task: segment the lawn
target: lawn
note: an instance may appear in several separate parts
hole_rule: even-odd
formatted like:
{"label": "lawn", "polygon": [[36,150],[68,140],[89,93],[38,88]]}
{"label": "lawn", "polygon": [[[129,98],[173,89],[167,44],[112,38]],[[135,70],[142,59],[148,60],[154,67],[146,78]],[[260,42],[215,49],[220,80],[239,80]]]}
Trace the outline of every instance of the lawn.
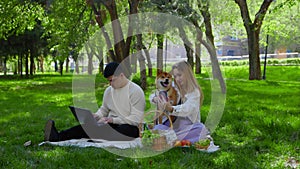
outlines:
{"label": "lawn", "polygon": [[[299,137],[300,131],[300,68],[296,66],[267,66],[266,80],[256,81],[248,81],[248,67],[240,66],[223,68],[226,80],[227,89],[225,106],[221,120],[217,127],[212,134],[216,144],[220,146],[220,150],[214,153],[201,152],[192,148],[173,148],[166,152],[143,158],[130,158],[116,153],[112,153],[104,149],[94,148],[61,147],[48,145],[38,146],[43,140],[44,123],[49,119],[54,119],[58,129],[64,129],[77,124],[67,106],[73,104],[72,91],[72,81],[74,80],[72,75],[37,75],[29,79],[22,79],[13,77],[7,78],[0,77],[0,166],[2,168],[110,168],[198,168],[285,168],[293,158],[300,162],[300,141]],[[201,112],[202,122],[206,120],[210,109],[211,97],[211,84],[206,72],[196,76],[205,94],[205,100]],[[93,102],[100,105],[104,87],[108,86],[104,78],[96,77],[95,91],[98,98]],[[145,93],[147,99],[149,94],[154,88],[154,78],[148,79],[149,88]],[[143,157],[142,150],[125,150],[126,154],[131,151],[135,157]],[[26,141],[32,141],[30,146],[23,146]],[[147,100],[147,109],[150,106]]]}

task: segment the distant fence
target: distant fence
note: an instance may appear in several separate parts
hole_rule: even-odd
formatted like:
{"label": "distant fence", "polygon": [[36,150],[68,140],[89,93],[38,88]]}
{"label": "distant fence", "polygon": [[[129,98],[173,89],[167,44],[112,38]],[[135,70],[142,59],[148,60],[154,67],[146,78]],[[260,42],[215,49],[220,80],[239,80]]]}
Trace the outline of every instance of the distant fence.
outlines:
{"label": "distant fence", "polygon": [[[300,53],[296,52],[292,52],[294,53],[285,53],[271,54],[267,54],[267,58],[283,59],[288,58],[300,58]],[[223,61],[238,60],[242,60],[249,59],[249,55],[243,55],[241,56],[219,56],[218,59],[219,61]],[[265,58],[265,54],[260,54],[260,59],[264,59]]]}

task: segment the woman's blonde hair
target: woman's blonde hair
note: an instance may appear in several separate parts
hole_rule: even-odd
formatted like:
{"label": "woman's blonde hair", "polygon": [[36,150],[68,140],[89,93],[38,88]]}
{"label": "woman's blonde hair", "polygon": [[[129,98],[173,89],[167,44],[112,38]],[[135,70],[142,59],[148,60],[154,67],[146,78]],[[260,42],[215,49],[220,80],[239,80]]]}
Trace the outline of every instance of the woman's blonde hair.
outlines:
{"label": "woman's blonde hair", "polygon": [[199,90],[200,94],[200,107],[202,104],[204,99],[204,95],[201,88],[196,79],[192,70],[191,66],[185,61],[181,61],[176,63],[172,66],[172,70],[171,72],[174,76],[174,74],[173,70],[176,69],[182,72],[187,80],[189,80],[189,82],[186,82],[187,84],[185,89],[181,88],[180,87],[177,83],[175,79],[175,82],[176,86],[180,89],[179,90],[182,101],[184,101],[184,95],[188,93],[193,92],[196,87]]}

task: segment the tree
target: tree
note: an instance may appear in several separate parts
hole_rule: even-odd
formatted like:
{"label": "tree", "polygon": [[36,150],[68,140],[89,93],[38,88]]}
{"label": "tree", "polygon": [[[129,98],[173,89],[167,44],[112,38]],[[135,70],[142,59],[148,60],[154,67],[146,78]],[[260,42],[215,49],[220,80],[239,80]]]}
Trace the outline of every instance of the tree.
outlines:
{"label": "tree", "polygon": [[[129,0],[127,4],[124,2],[118,4],[119,10],[115,1],[116,0],[105,1],[101,1],[87,0],[86,2],[91,8],[95,16],[96,21],[102,32],[106,41],[109,53],[113,61],[116,61],[126,65],[126,67],[131,67],[130,65],[131,61],[130,57],[128,57],[130,53],[132,40],[133,36],[134,26],[133,28],[134,22],[135,16],[133,15],[138,13],[138,7],[140,0]],[[140,72],[142,83],[140,83],[145,85],[141,86],[145,89],[146,85],[145,63],[142,56],[139,57],[140,68],[141,67]],[[114,41],[114,46],[112,50],[111,36],[106,32],[105,24],[107,20],[106,12],[102,9],[103,5],[108,12],[110,20],[111,21],[112,37]],[[125,39],[123,34],[124,30],[122,28],[119,18],[123,14],[128,15],[128,23],[127,34],[126,32],[127,37]],[[137,36],[138,45],[137,45],[140,50],[143,46],[142,41],[142,36]],[[129,69],[127,73],[128,75],[132,72]],[[125,9],[122,14],[118,13],[123,10],[121,9]]]}
{"label": "tree", "polygon": [[244,26],[246,30],[248,39],[249,64],[249,79],[252,80],[259,80],[262,78],[261,73],[260,61],[259,52],[259,41],[260,31],[266,14],[269,7],[273,1],[274,0],[264,0],[261,5],[260,8],[256,14],[255,13],[254,21],[252,21],[250,15],[248,7],[246,0],[235,0],[235,1],[238,5],[239,6],[241,15],[243,19]]}
{"label": "tree", "polygon": [[[41,37],[43,29],[40,25],[41,20],[43,16],[44,11],[41,3],[37,1],[21,1],[13,0],[11,1],[5,0],[0,2],[1,18],[0,39],[4,39],[2,42],[7,41],[3,44],[7,47],[0,49],[6,51],[1,53],[5,53],[5,62],[13,57],[18,57],[18,71],[21,76],[23,75],[23,60],[25,60],[25,68],[26,76],[33,73],[35,68],[34,61],[41,49],[45,47],[45,41]],[[30,62],[30,67],[28,66]]]}
{"label": "tree", "polygon": [[[202,37],[202,33],[198,31],[198,32],[197,36],[199,41],[207,48],[209,53],[210,53],[210,57],[212,65],[213,78],[218,80],[220,84],[222,93],[225,94],[226,92],[226,87],[224,79],[221,72],[217,57],[216,49],[214,43],[214,39],[211,21],[211,16],[209,10],[209,2],[206,0],[202,0],[201,3],[198,4],[200,11],[204,19],[206,40],[207,41],[203,41]],[[197,25],[197,24],[194,20],[194,24]]]}
{"label": "tree", "polygon": [[[103,17],[103,13],[104,13],[101,7],[102,5],[105,7],[109,14],[112,26],[113,35],[114,43],[114,53],[110,55],[114,61],[121,62],[127,57],[129,56],[131,40],[132,40],[132,36],[133,28],[131,27],[132,23],[130,22],[132,22],[129,18],[129,26],[127,32],[128,37],[127,35],[126,41],[125,41],[122,28],[119,20],[119,16],[117,6],[115,0],[106,1],[102,1],[86,0],[87,4],[91,7],[95,15],[98,25],[102,30],[104,25]],[[128,1],[129,9],[129,15],[132,14],[136,14],[139,2],[139,0],[130,0]],[[108,37],[108,34],[104,34],[106,37],[107,46],[110,47],[111,45],[110,37]]]}
{"label": "tree", "polygon": [[[172,15],[178,16],[185,19],[190,22],[195,26],[197,35],[190,37],[187,35],[191,32],[187,32],[184,28],[184,25],[179,25],[181,24],[173,25],[178,28],[179,32],[179,36],[180,36],[184,44],[187,54],[188,61],[192,67],[194,64],[193,57],[194,53],[192,49],[193,46],[192,41],[201,43],[209,52],[212,65],[213,74],[213,78],[218,80],[222,90],[222,93],[226,93],[226,86],[218,63],[216,51],[214,44],[214,37],[212,31],[211,20],[208,5],[208,1],[203,0],[203,1],[198,2],[198,9],[200,9],[200,14],[192,8],[192,4],[186,1],[182,1],[178,0],[179,1],[151,1],[154,5],[158,6],[157,8],[163,12],[172,13]],[[203,36],[202,28],[200,24],[201,20],[201,13],[204,19],[205,30],[206,40]],[[196,57],[200,58],[199,53],[196,53]],[[201,65],[199,59],[197,65]],[[199,43],[194,44],[199,45]],[[189,39],[194,38],[191,40]]]}
{"label": "tree", "polygon": [[44,11],[42,7],[39,3],[33,1],[29,1],[23,0],[25,1],[13,0],[2,0],[0,3],[0,14],[1,20],[0,35],[0,39],[6,39],[10,36],[13,35],[17,35],[21,34],[25,32],[25,30],[33,30],[36,24],[36,20],[40,18],[43,18]]}
{"label": "tree", "polygon": [[47,9],[47,15],[43,21],[43,25],[46,31],[44,36],[48,37],[49,45],[53,52],[55,50],[55,58],[53,54],[53,60],[59,61],[60,69],[60,74],[63,74],[63,65],[66,59],[67,60],[71,53],[73,53],[73,58],[77,65],[77,57],[79,52],[90,35],[95,31],[91,22],[92,18],[91,11],[87,7],[84,1],[74,1],[70,3],[66,1],[52,1],[52,3]]}
{"label": "tree", "polygon": [[[261,36],[262,34],[261,42],[266,45],[268,45],[269,52],[275,52],[279,48],[285,48],[290,51],[300,52],[300,47],[296,48],[300,43],[300,24],[298,24],[300,21],[300,0],[289,0],[287,1],[277,1],[274,4],[272,9],[269,9],[269,12],[265,19],[262,29]],[[269,37],[268,44],[266,44],[266,39],[267,35]]]}

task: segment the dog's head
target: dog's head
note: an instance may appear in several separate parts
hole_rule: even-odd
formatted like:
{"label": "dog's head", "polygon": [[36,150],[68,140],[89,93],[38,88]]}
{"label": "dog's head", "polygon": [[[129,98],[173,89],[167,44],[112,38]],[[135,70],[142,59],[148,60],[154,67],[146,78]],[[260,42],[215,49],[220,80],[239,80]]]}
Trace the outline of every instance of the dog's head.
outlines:
{"label": "dog's head", "polygon": [[165,91],[169,90],[172,85],[172,75],[169,73],[160,71],[159,73],[158,71],[158,74],[156,78],[156,86],[159,91]]}

